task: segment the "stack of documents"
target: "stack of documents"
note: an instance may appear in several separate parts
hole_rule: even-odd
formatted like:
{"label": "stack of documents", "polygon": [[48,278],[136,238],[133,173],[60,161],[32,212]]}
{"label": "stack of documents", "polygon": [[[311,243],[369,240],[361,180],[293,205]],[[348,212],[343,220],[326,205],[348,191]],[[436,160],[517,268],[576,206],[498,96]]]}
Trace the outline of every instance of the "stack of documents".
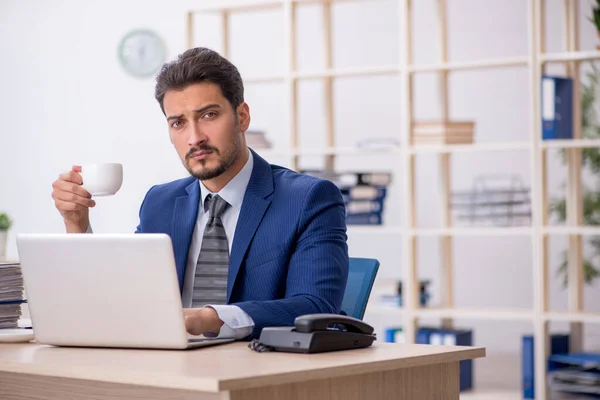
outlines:
{"label": "stack of documents", "polygon": [[596,395],[600,395],[600,354],[594,353],[570,353],[568,354],[556,354],[549,357],[549,365],[548,382],[551,390],[581,394]]}
{"label": "stack of documents", "polygon": [[0,329],[12,329],[17,328],[19,319],[21,314],[21,304],[25,302],[23,298],[23,280],[19,263],[0,263]]}

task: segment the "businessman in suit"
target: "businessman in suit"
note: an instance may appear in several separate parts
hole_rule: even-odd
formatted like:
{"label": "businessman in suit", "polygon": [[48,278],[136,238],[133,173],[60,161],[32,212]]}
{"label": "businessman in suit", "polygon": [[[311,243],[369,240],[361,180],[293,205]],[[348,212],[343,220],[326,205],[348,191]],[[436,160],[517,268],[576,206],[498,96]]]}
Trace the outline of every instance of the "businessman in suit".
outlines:
{"label": "businessman in suit", "polygon": [[[333,183],[268,163],[246,145],[244,133],[250,125],[250,109],[245,101],[242,79],[236,67],[217,53],[205,48],[194,48],[180,55],[177,60],[164,65],[156,79],[155,96],[166,119],[171,141],[190,177],[151,187],[140,206],[138,233],[167,233],[172,239],[187,329],[190,334],[245,339],[258,337],[264,326],[291,326],[296,316],[315,313],[339,313],[348,274],[348,255],[344,204],[339,190]],[[96,203],[82,186],[81,169],[76,166],[62,175],[53,183],[53,199],[64,220],[67,233],[90,233],[89,209]]]}

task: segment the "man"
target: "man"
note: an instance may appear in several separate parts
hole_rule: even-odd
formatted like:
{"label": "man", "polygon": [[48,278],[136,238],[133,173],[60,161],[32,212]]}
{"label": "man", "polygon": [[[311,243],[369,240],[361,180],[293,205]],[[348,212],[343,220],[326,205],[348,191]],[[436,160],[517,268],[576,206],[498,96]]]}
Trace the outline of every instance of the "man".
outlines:
{"label": "man", "polygon": [[[333,183],[269,164],[246,146],[244,133],[250,125],[250,109],[244,101],[242,79],[236,67],[215,52],[205,48],[194,48],[180,55],[177,60],[163,66],[157,77],[155,96],[167,121],[171,141],[191,177],[151,187],[140,207],[138,233],[166,233],[172,238],[187,330],[190,334],[247,339],[258,337],[264,326],[292,326],[295,316],[316,313],[339,313],[348,274],[348,255],[344,204],[339,190]],[[96,206],[90,195],[83,187],[80,168],[76,166],[53,183],[53,196],[56,207],[63,216],[67,233],[90,233],[89,208]]]}

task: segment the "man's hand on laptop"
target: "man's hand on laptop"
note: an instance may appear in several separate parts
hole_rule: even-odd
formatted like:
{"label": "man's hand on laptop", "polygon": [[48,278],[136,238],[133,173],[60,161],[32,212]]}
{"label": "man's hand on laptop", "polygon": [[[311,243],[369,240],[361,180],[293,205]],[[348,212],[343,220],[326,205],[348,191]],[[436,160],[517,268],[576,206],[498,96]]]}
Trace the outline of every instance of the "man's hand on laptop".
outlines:
{"label": "man's hand on laptop", "polygon": [[53,182],[52,198],[54,199],[56,208],[57,208],[64,220],[65,226],[68,233],[85,233],[89,225],[89,208],[95,206],[95,201],[91,199],[91,194],[82,187],[83,182],[80,174],[81,170],[81,166],[73,166],[71,171],[61,174],[57,180]]}
{"label": "man's hand on laptop", "polygon": [[200,335],[208,333],[218,335],[224,322],[220,320],[216,311],[210,307],[203,307],[201,308],[184,308],[185,325],[188,333],[192,335]]}

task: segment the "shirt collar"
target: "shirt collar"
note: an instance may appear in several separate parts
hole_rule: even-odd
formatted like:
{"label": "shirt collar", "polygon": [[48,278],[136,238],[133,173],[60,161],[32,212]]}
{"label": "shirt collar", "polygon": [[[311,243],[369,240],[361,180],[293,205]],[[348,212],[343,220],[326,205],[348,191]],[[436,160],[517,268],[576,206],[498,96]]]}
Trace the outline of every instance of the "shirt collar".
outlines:
{"label": "shirt collar", "polygon": [[248,160],[240,172],[233,178],[217,193],[212,193],[199,179],[199,183],[201,195],[201,210],[205,210],[204,206],[206,197],[210,194],[218,195],[226,201],[233,208],[237,208],[241,207],[245,193],[251,177],[254,161],[252,152],[246,148],[248,152]]}

